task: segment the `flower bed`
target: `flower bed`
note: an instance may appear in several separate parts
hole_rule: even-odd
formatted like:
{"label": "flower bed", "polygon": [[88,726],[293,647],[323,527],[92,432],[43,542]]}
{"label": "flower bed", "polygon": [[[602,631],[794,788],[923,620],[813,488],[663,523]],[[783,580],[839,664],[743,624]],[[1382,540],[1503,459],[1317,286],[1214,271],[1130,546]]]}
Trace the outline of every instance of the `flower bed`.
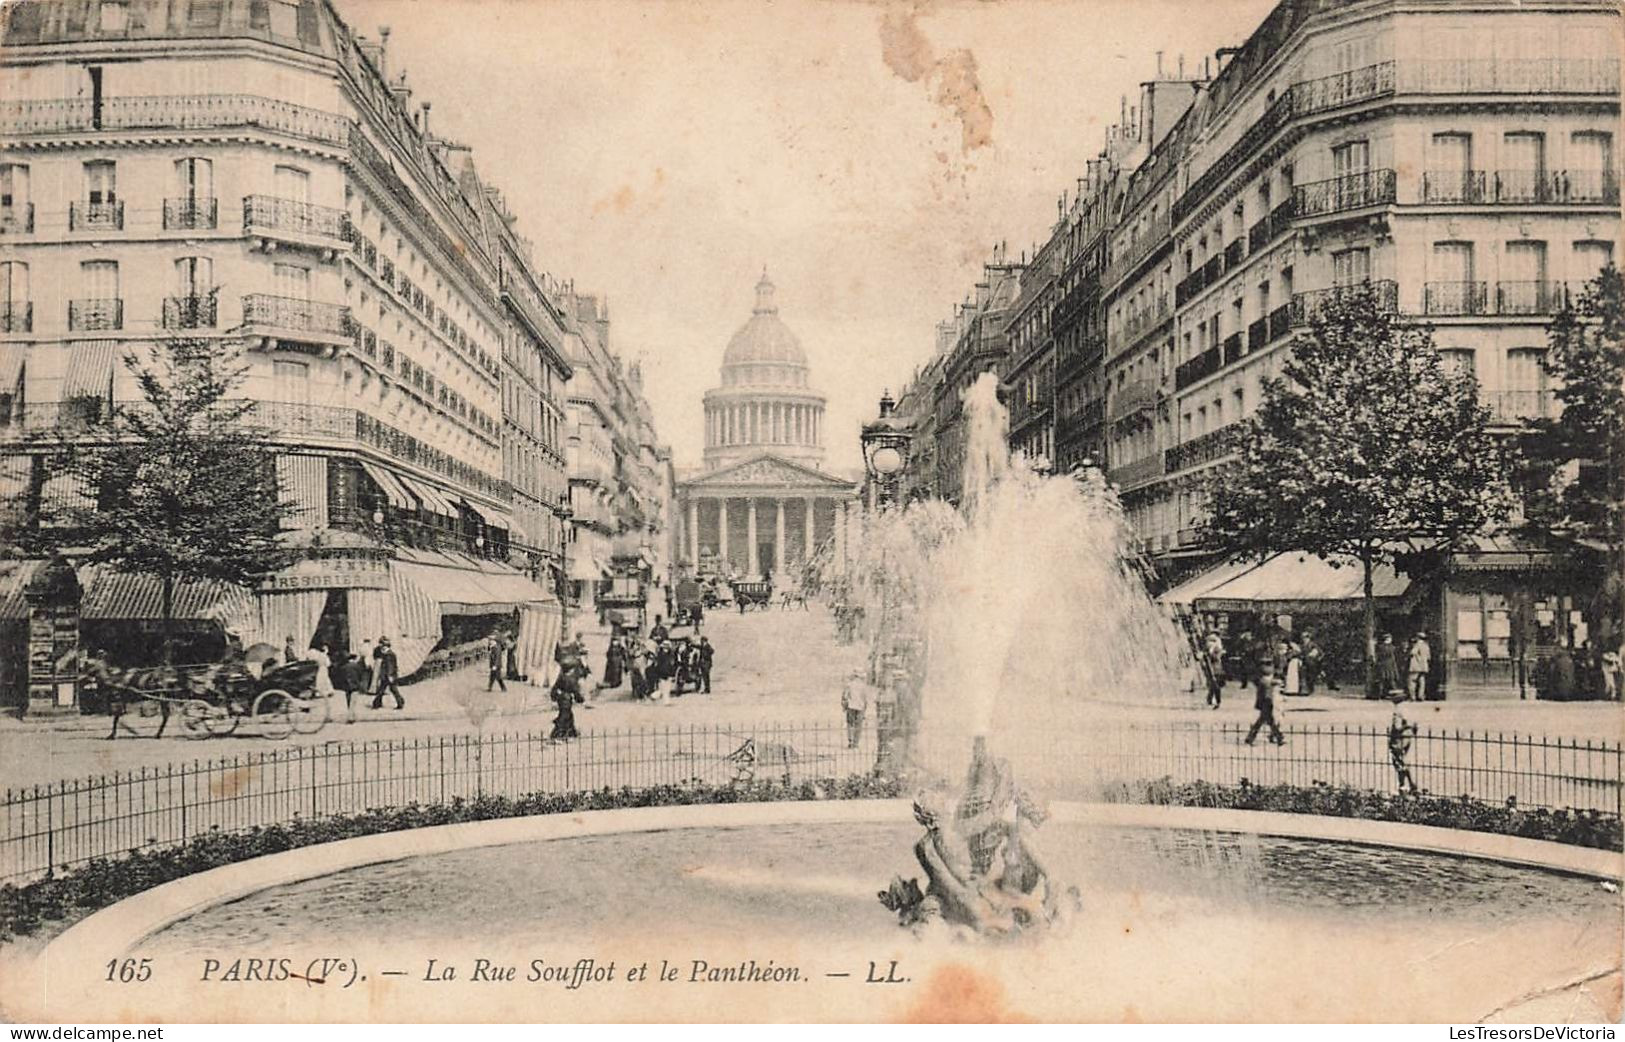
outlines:
{"label": "flower bed", "polygon": [[1257,786],[1244,780],[1236,786],[1203,782],[1177,783],[1165,778],[1154,781],[1117,785],[1101,795],[1105,802],[1221,808],[1319,815],[1413,824],[1498,834],[1610,850],[1625,850],[1625,836],[1620,818],[1594,811],[1523,809],[1513,801],[1498,805],[1463,796],[1455,798],[1437,796],[1392,794],[1317,783],[1308,787],[1285,785]]}

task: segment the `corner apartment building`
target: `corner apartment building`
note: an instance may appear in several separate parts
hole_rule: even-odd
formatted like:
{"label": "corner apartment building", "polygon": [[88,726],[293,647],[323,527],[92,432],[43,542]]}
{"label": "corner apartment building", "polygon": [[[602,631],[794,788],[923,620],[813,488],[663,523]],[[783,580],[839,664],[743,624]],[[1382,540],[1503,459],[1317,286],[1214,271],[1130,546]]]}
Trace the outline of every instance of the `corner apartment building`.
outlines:
{"label": "corner apartment building", "polygon": [[[0,79],[0,242],[4,247],[0,334],[0,448],[8,454],[4,494],[35,516],[77,491],[29,448],[38,433],[69,426],[139,396],[119,358],[173,336],[211,338],[243,361],[252,421],[274,441],[283,494],[300,508],[291,536],[307,557],[233,606],[208,609],[245,642],[323,639],[346,648],[389,634],[408,674],[437,649],[518,620],[525,667],[549,662],[559,609],[537,567],[553,551],[562,474],[560,389],[571,372],[558,353],[541,278],[491,207],[465,152],[431,134],[428,105],[413,109],[405,74],[390,68],[386,43],[355,35],[327,0],[35,0],[6,6]],[[108,594],[91,600],[121,599],[136,622],[151,621],[150,607]],[[136,578],[102,575],[97,583],[140,585]]]}
{"label": "corner apartment building", "polygon": [[1147,354],[1124,362],[1113,385],[1113,415],[1133,415],[1154,389],[1169,403],[1147,436],[1143,427],[1115,442],[1112,466],[1137,527],[1155,556],[1200,555],[1206,473],[1229,456],[1229,437],[1259,403],[1261,380],[1278,372],[1290,337],[1328,296],[1369,280],[1397,313],[1434,325],[1436,342],[1452,363],[1474,371],[1497,423],[1509,429],[1556,406],[1540,364],[1547,322],[1567,293],[1607,263],[1619,232],[1617,159],[1619,15],[1613,5],[1585,2],[1490,7],[1447,0],[1421,3],[1284,2],[1224,64],[1134,178],[1159,184],[1135,195],[1122,223],[1165,227],[1173,263],[1156,266],[1156,282],[1116,294],[1112,321],[1126,340],[1150,323],[1164,322],[1164,294],[1172,277],[1172,337],[1161,336],[1156,363]]}

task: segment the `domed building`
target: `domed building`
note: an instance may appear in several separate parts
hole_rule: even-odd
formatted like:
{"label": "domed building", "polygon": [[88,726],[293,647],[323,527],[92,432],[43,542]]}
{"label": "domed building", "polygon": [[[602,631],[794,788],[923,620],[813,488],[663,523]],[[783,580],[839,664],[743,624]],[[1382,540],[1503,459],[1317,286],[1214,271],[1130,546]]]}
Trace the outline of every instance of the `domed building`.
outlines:
{"label": "domed building", "polygon": [[821,470],[825,454],[825,396],[811,386],[808,361],[799,339],[779,316],[774,285],[765,271],[756,286],[753,314],[731,337],[723,354],[719,385],[704,394],[704,471],[680,485],[687,561],[708,570],[755,576],[772,575],[799,566],[825,545],[842,540],[846,511],[856,492],[855,483]]}

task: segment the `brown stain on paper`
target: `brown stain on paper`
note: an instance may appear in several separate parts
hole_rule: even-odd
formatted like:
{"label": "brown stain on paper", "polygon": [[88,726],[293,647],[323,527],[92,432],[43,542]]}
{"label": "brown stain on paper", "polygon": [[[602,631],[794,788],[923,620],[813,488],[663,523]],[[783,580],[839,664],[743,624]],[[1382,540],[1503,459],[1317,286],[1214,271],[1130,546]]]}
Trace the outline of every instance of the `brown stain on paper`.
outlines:
{"label": "brown stain on paper", "polygon": [[934,970],[921,987],[923,992],[898,1020],[904,1023],[1034,1023],[1035,1019],[1017,1011],[1007,1004],[1003,987],[996,978],[963,964],[951,963]]}
{"label": "brown stain on paper", "polygon": [[956,49],[939,58],[918,24],[916,8],[892,8],[883,16],[880,28],[883,61],[897,76],[909,83],[924,82],[933,89],[933,100],[953,114],[961,126],[961,148],[966,153],[992,144],[993,113],[981,89],[975,56],[969,49]]}

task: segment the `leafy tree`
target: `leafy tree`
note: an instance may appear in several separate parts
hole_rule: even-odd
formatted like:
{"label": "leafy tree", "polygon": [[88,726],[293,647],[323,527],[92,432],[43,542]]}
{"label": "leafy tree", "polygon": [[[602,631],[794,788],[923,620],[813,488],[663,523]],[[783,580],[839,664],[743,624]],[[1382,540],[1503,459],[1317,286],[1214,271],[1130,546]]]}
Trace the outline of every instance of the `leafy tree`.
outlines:
{"label": "leafy tree", "polygon": [[1362,567],[1367,690],[1374,690],[1376,621],[1372,577],[1374,568],[1417,546],[1456,540],[1506,518],[1512,502],[1501,451],[1486,432],[1487,411],[1479,402],[1474,376],[1446,369],[1433,346],[1431,328],[1404,323],[1382,306],[1369,283],[1333,294],[1314,314],[1309,332],[1295,338],[1280,379],[1265,380],[1260,409],[1239,428],[1239,461],[1218,475],[1212,487],[1210,532],[1225,549],[1260,558],[1275,552],[1304,551],[1336,563],[1335,554],[1355,558]]}
{"label": "leafy tree", "polygon": [[1555,316],[1548,329],[1549,349],[1544,360],[1545,370],[1559,382],[1554,394],[1563,406],[1560,417],[1532,421],[1521,445],[1526,466],[1521,483],[1530,522],[1606,544],[1611,564],[1605,589],[1611,603],[1608,614],[1617,626],[1622,616],[1619,575],[1625,567],[1625,306],[1625,280],[1612,262]]}
{"label": "leafy tree", "polygon": [[148,359],[127,355],[124,363],[139,384],[141,400],[117,407],[101,422],[58,434],[58,466],[83,481],[86,498],[96,506],[68,508],[67,516],[51,520],[75,532],[89,563],[104,563],[121,572],[155,575],[161,583],[164,632],[170,633],[176,583],[188,580],[216,580],[245,585],[264,574],[288,566],[298,554],[280,538],[281,522],[294,508],[280,498],[273,457],[263,434],[246,422],[253,403],[231,395],[247,371],[222,356],[219,343],[200,339],[173,339],[155,345]]}

